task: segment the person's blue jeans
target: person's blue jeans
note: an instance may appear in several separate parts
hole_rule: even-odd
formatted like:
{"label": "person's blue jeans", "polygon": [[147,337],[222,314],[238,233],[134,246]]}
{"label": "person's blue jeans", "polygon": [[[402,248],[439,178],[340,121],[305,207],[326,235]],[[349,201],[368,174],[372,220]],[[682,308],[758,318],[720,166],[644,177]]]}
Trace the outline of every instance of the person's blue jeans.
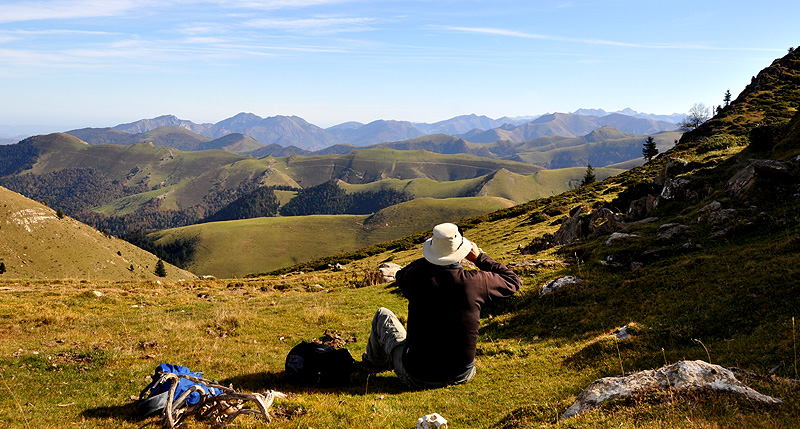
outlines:
{"label": "person's blue jeans", "polygon": [[387,366],[394,370],[399,379],[408,386],[415,389],[437,388],[452,384],[460,384],[469,381],[475,374],[474,366],[466,373],[454,380],[443,382],[428,382],[409,375],[403,366],[403,355],[406,343],[406,331],[399,319],[390,309],[380,307],[372,320],[372,327],[366,350],[362,358],[375,366]]}

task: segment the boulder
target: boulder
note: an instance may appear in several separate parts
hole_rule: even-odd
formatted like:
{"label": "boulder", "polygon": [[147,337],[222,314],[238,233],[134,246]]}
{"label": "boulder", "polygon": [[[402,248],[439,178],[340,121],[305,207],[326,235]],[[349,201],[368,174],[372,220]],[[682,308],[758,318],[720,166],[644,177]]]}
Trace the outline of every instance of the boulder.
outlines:
{"label": "boulder", "polygon": [[757,174],[761,176],[790,177],[793,175],[790,167],[783,162],[769,159],[764,160],[752,159],[749,161],[756,171]]}
{"label": "boulder", "polygon": [[545,284],[542,288],[540,293],[540,297],[555,291],[559,289],[564,286],[571,284],[579,283],[584,280],[576,278],[573,276],[565,276],[560,278],[552,280]]}
{"label": "boulder", "polygon": [[737,199],[743,197],[752,186],[755,175],[755,169],[751,164],[743,169],[738,171],[734,176],[729,179],[726,184],[726,192]]}
{"label": "boulder", "polygon": [[736,214],[736,209],[722,209],[722,205],[718,201],[714,201],[700,209],[697,222],[700,223],[716,224],[728,221],[732,216]]}
{"label": "boulder", "polygon": [[708,218],[710,214],[717,211],[721,209],[721,203],[715,200],[710,203],[699,210],[698,223],[702,223],[707,222]]}
{"label": "boulder", "polygon": [[657,238],[661,240],[671,240],[675,238],[680,237],[684,235],[689,231],[689,226],[677,223],[667,223],[660,226],[658,232]]}
{"label": "boulder", "polygon": [[603,402],[613,400],[635,396],[657,391],[700,391],[706,389],[727,392],[741,396],[755,402],[767,405],[781,405],[783,401],[760,393],[746,386],[736,379],[732,371],[720,366],[698,360],[696,361],[683,361],[655,370],[648,370],[622,376],[601,378],[595,381],[579,394],[576,400],[561,417],[561,421],[591,409]]}
{"label": "boulder", "polygon": [[614,212],[607,208],[603,208],[591,211],[579,206],[571,211],[570,217],[564,220],[559,229],[553,236],[551,241],[555,245],[562,245],[571,243],[576,239],[585,237],[594,238],[611,234],[621,228],[623,224],[623,216]]}
{"label": "boulder", "polygon": [[683,178],[676,178],[674,179],[667,179],[661,192],[660,197],[667,200],[675,198],[681,200],[694,196],[690,188],[690,180]]}
{"label": "boulder", "polygon": [[382,263],[378,268],[378,270],[382,276],[384,283],[389,282],[395,282],[395,275],[399,270],[403,268],[403,267],[395,263],[390,262],[388,263]]}
{"label": "boulder", "polygon": [[629,222],[637,221],[643,219],[647,216],[658,206],[659,200],[657,196],[648,194],[647,196],[638,199],[631,202],[625,215],[625,219]]}
{"label": "boulder", "polygon": [[588,220],[585,230],[589,238],[594,238],[611,234],[620,229],[623,222],[623,217],[620,215],[607,208],[602,208],[592,212]]}
{"label": "boulder", "polygon": [[559,228],[554,235],[552,241],[557,245],[567,244],[572,242],[579,237],[583,235],[582,230],[584,225],[581,215],[585,213],[585,209],[581,206],[579,206],[571,211],[570,212],[570,217],[564,220]]}
{"label": "boulder", "polygon": [[774,160],[765,160],[751,159],[749,165],[736,173],[730,178],[726,184],[726,191],[735,198],[742,198],[753,187],[754,179],[758,176],[766,177],[789,178],[793,176],[792,169],[786,164],[780,161]]}

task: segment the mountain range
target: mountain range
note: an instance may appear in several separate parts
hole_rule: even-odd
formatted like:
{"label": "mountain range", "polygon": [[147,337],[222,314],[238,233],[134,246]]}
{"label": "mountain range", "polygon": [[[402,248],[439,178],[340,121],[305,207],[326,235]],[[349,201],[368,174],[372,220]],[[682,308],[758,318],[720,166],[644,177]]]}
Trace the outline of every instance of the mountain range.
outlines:
{"label": "mountain range", "polygon": [[[263,118],[251,113],[241,113],[214,124],[199,124],[170,115],[166,115],[105,128],[85,128],[67,132],[91,144],[127,144],[146,141],[148,133],[161,128],[181,128],[208,139],[195,145],[205,148],[219,148],[240,153],[258,150],[256,156],[264,155],[264,148],[247,145],[231,150],[232,146],[209,141],[232,135],[248,136],[263,146],[274,145],[289,148],[292,153],[313,152],[338,144],[364,146],[387,142],[397,142],[433,134],[445,134],[479,143],[486,143],[507,140],[517,143],[545,136],[575,137],[584,135],[602,126],[610,125],[623,132],[644,135],[677,129],[676,123],[617,113],[596,115],[554,113],[533,118],[527,117],[491,119],[485,116],[465,115],[430,124],[391,120],[378,120],[365,124],[357,122],[348,122],[324,129],[308,122],[297,116],[276,116]],[[591,110],[596,113],[606,113],[601,110]]]}

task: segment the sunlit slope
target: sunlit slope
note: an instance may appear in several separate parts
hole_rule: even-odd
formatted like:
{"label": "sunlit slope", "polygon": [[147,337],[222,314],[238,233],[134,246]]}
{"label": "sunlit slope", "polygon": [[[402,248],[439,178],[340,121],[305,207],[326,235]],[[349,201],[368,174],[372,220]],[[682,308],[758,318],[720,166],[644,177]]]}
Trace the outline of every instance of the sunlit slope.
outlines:
{"label": "sunlit slope", "polygon": [[459,154],[455,155],[443,155],[422,150],[402,151],[387,149],[366,149],[343,155],[294,156],[278,158],[275,168],[285,172],[304,187],[316,185],[336,177],[349,183],[367,183],[389,178],[404,180],[419,178],[427,178],[437,181],[447,181],[468,179],[488,174],[502,168],[521,174],[531,174],[541,170],[541,167],[514,161],[506,161]]}
{"label": "sunlit slope", "polygon": [[[552,170],[542,170],[533,174],[523,175],[504,169],[479,177],[470,179],[441,182],[425,178],[405,180],[387,179],[366,184],[348,184],[340,181],[340,186],[349,192],[373,191],[385,187],[408,192],[418,198],[446,198],[476,196],[499,197],[519,203],[527,202],[534,199],[556,195],[579,186],[586,173],[586,168],[580,167]],[[621,173],[625,169],[609,168],[594,168],[597,181]]]}
{"label": "sunlit slope", "polygon": [[[6,272],[0,275],[0,279],[66,279],[111,280],[151,280],[162,279],[154,274],[157,257],[124,241],[104,234],[67,216],[60,216],[56,211],[0,186],[0,260],[5,267]],[[190,273],[165,263],[167,275],[164,280],[188,279],[195,277]]]}
{"label": "sunlit slope", "polygon": [[501,198],[475,197],[470,198],[436,199],[427,198],[414,200],[387,208],[373,215],[323,215],[259,218],[242,220],[207,223],[166,230],[155,234],[159,238],[158,243],[164,244],[179,238],[197,238],[198,242],[193,260],[186,268],[201,275],[210,274],[219,277],[239,277],[256,272],[263,272],[394,239],[428,229],[433,225],[446,221],[454,221],[475,216],[511,206],[513,202]]}

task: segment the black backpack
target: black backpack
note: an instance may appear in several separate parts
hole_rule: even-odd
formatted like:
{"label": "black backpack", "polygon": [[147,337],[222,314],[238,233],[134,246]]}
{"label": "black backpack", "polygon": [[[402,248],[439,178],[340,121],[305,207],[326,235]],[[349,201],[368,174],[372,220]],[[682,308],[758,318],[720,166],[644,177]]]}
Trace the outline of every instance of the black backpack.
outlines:
{"label": "black backpack", "polygon": [[290,381],[304,384],[325,385],[343,384],[348,381],[354,367],[354,360],[347,349],[337,349],[324,344],[304,341],[292,348],[286,358],[285,367],[286,378]]}

